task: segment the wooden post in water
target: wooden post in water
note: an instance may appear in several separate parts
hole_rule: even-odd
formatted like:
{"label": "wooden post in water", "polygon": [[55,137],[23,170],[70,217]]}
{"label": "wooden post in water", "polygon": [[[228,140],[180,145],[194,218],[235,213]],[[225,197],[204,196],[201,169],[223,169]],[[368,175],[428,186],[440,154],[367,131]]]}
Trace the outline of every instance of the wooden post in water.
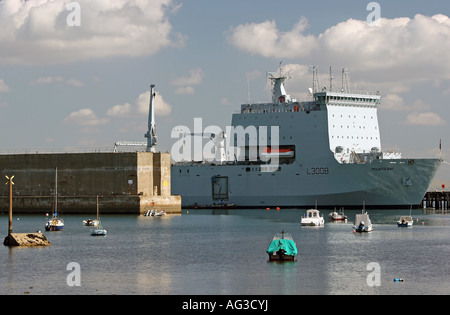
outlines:
{"label": "wooden post in water", "polygon": [[12,233],[12,195],[13,187],[12,189],[13,184],[14,184],[12,180],[14,178],[14,174],[10,179],[7,175],[6,177],[8,180],[9,181],[5,184],[9,184],[9,220],[8,235],[11,235]]}
{"label": "wooden post in water", "polygon": [[6,246],[50,246],[50,243],[45,236],[41,233],[12,233],[12,193],[14,184],[12,180],[14,177],[14,175],[9,178],[7,175],[6,178],[8,179],[7,186],[9,183],[9,219],[8,234],[5,239],[3,243]]}

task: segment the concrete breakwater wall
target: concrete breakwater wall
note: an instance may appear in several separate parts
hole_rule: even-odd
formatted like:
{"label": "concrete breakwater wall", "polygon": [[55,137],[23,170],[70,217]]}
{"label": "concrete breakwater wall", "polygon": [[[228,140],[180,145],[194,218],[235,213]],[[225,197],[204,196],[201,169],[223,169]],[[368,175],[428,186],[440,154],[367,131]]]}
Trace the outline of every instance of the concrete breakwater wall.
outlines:
{"label": "concrete breakwater wall", "polygon": [[[136,152],[78,153],[0,155],[0,171],[3,178],[14,175],[13,202],[14,213],[51,213],[55,203],[56,176],[57,172],[58,211],[62,213],[96,213],[96,196],[99,195],[99,206],[101,213],[142,213],[149,209],[164,210],[168,213],[181,213],[181,196],[171,196],[170,177],[170,155],[166,153]],[[6,213],[9,206],[8,192],[8,185],[0,185],[0,211]]]}

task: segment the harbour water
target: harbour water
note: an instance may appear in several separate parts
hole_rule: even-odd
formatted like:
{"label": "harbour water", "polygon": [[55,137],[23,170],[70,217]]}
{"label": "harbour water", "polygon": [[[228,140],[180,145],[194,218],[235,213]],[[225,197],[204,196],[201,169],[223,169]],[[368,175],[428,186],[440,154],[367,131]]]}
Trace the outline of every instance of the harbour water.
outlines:
{"label": "harbour water", "polygon": [[[286,295],[309,294],[334,295],[425,294],[450,294],[450,274],[447,269],[450,255],[450,215],[425,213],[420,210],[413,210],[414,226],[410,228],[397,228],[396,221],[400,215],[409,215],[409,210],[368,210],[375,230],[370,234],[354,234],[352,225],[356,210],[345,211],[349,218],[347,223],[327,221],[328,210],[321,210],[325,217],[325,227],[300,227],[300,219],[306,210],[297,209],[245,210],[233,209],[229,210],[183,210],[182,215],[169,215],[162,217],[149,217],[133,215],[104,215],[101,222],[108,232],[107,236],[95,237],[90,235],[91,227],[82,226],[82,220],[89,216],[63,214],[65,226],[62,232],[44,232],[51,243],[51,247],[33,248],[10,248],[3,245],[0,250],[0,294],[5,295],[77,294],[164,295]],[[274,234],[283,230],[292,234],[298,249],[297,261],[285,263],[268,262],[267,248]],[[45,215],[14,215],[13,230],[18,233],[44,231]],[[75,269],[68,267],[72,261],[79,265],[79,286],[73,283]],[[0,215],[0,225],[7,235],[8,215]],[[394,278],[403,278],[404,282],[394,282]]]}

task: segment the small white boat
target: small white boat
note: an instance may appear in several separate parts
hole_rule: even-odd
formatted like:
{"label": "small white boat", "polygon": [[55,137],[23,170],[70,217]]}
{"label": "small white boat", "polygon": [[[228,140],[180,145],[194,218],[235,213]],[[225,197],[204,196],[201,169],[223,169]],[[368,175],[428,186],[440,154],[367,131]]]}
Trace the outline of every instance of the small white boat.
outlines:
{"label": "small white boat", "polygon": [[63,219],[59,218],[56,213],[55,213],[52,218],[48,221],[46,222],[45,226],[45,230],[48,231],[59,231],[63,230],[64,226],[64,222]]}
{"label": "small white boat", "polygon": [[164,210],[160,210],[155,212],[155,216],[165,216],[166,215],[166,211]]}
{"label": "small white boat", "polygon": [[83,225],[88,226],[97,226],[98,224],[98,220],[94,219],[85,219],[87,220],[83,220]]}
{"label": "small white boat", "polygon": [[412,227],[413,225],[413,219],[411,215],[412,207],[411,205],[409,216],[401,216],[397,222],[398,227]]}
{"label": "small white boat", "polygon": [[324,226],[324,220],[323,215],[320,214],[319,210],[315,209],[308,209],[305,214],[305,216],[301,218],[301,225],[304,226]]}
{"label": "small white boat", "polygon": [[144,216],[164,216],[166,215],[166,211],[164,210],[160,210],[156,211],[153,209],[149,210],[147,210],[144,214]]}
{"label": "small white boat", "polygon": [[358,233],[367,232],[372,232],[373,230],[372,224],[370,219],[368,213],[363,211],[363,213],[355,215],[354,230],[354,232],[360,232]]}
{"label": "small white boat", "polygon": [[94,236],[102,236],[107,234],[107,232],[103,227],[100,220],[99,215],[98,194],[97,196],[97,220],[96,218],[97,223],[96,228],[93,230],[91,230],[91,235]]}
{"label": "small white boat", "polygon": [[411,216],[401,216],[399,220],[397,222],[398,227],[412,227],[413,225],[413,220]]}
{"label": "small white boat", "polygon": [[334,211],[330,213],[329,213],[328,217],[330,221],[347,221],[347,217],[344,213],[342,209],[341,211],[337,212],[338,211]]}
{"label": "small white boat", "polygon": [[102,226],[100,221],[99,220],[97,227],[95,229],[91,231],[91,235],[94,236],[102,236],[107,234],[107,232]]}
{"label": "small white boat", "polygon": [[57,167],[55,170],[55,199],[54,210],[52,218],[46,222],[45,226],[45,230],[48,231],[59,231],[63,230],[64,226],[64,220],[58,216],[57,210],[58,206],[58,186]]}

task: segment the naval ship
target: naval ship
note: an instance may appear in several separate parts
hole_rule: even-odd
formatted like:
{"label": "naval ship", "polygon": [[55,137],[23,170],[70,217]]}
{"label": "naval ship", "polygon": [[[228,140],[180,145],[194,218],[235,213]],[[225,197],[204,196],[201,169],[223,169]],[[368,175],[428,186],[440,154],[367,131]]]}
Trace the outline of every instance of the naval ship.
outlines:
{"label": "naval ship", "polygon": [[[303,208],[312,206],[358,208],[364,207],[379,208],[398,208],[420,204],[441,162],[441,158],[402,158],[401,153],[382,151],[377,111],[380,100],[380,92],[350,91],[347,86],[347,70],[343,69],[343,87],[337,91],[333,88],[330,67],[330,87],[318,89],[317,68],[313,68],[313,88],[309,88],[310,96],[307,101],[298,101],[287,94],[284,83],[290,77],[283,74],[281,66],[278,72],[268,74],[271,84],[272,100],[266,103],[242,104],[239,112],[232,115],[231,126],[226,128],[232,134],[219,133],[207,135],[215,143],[216,159],[200,161],[178,161],[171,166],[171,180],[172,194],[182,195],[182,207],[208,208],[213,207],[262,208],[276,207]],[[231,153],[225,150],[225,140],[231,149]]]}

